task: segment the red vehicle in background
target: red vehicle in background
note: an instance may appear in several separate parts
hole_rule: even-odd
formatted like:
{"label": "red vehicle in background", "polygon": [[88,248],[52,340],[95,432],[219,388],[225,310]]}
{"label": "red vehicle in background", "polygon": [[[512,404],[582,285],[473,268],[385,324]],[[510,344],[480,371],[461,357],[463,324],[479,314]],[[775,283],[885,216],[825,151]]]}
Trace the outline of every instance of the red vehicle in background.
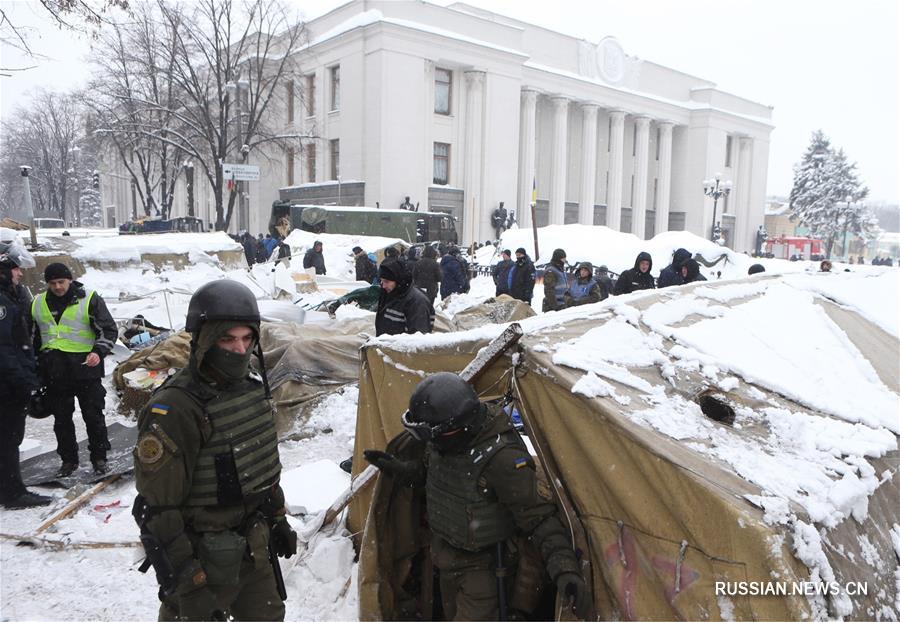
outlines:
{"label": "red vehicle in background", "polygon": [[824,258],[823,241],[819,239],[804,237],[794,237],[783,236],[776,238],[771,238],[766,241],[766,256],[770,258],[777,258],[791,260],[808,260],[817,261]]}

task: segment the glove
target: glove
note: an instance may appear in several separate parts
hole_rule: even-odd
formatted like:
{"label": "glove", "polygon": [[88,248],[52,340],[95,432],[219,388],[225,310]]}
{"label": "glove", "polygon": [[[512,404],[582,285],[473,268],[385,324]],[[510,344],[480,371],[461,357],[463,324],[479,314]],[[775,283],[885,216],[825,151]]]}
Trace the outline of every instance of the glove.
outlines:
{"label": "glove", "polygon": [[379,450],[367,449],[362,453],[365,459],[384,473],[391,476],[401,485],[411,485],[421,482],[423,471],[421,463],[417,461],[408,461],[400,460],[390,454]]}
{"label": "glove", "polygon": [[577,616],[580,620],[587,620],[592,605],[591,598],[583,578],[578,574],[570,572],[564,572],[556,579],[557,589],[565,607],[572,606]]}
{"label": "glove", "polygon": [[186,593],[178,596],[178,619],[183,620],[200,620],[204,621],[215,620],[226,620],[224,611],[218,607],[215,597],[209,587],[204,586]]}
{"label": "glove", "polygon": [[290,526],[286,518],[282,516],[276,518],[272,526],[270,534],[272,549],[276,555],[280,557],[289,558],[297,553],[297,543],[298,539],[297,534]]}

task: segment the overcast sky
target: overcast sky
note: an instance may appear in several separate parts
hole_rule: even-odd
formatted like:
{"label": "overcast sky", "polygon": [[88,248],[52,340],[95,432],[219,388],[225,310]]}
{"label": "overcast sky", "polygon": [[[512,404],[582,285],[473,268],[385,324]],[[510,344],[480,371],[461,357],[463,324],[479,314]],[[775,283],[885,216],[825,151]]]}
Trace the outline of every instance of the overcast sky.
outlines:
{"label": "overcast sky", "polygon": [[[615,36],[629,55],[653,61],[714,82],[724,90],[774,107],[768,178],[768,194],[787,195],[792,184],[792,165],[799,160],[813,131],[820,128],[858,164],[861,176],[871,189],[871,199],[897,203],[900,190],[898,159],[900,103],[898,99],[898,33],[900,26],[897,0],[621,0],[613,1],[540,0],[470,0],[470,4],[595,42],[606,36]],[[60,31],[45,18],[37,0],[0,0],[2,9],[30,28],[34,49],[51,57],[35,69],[0,78],[0,100],[4,120],[18,104],[28,102],[24,94],[36,86],[65,89],[84,81],[88,68],[82,60],[89,48],[89,41]],[[337,0],[292,0],[306,18],[312,18],[344,3]],[[33,63],[4,46],[0,66],[7,67]]]}

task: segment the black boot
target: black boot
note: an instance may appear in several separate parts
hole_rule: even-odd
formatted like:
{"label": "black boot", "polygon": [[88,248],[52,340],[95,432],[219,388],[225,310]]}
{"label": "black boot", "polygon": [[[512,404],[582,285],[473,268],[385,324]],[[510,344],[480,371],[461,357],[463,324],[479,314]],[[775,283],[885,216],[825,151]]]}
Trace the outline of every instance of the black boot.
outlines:
{"label": "black boot", "polygon": [[59,478],[63,478],[71,476],[78,468],[78,464],[73,462],[63,462],[61,466],[56,473],[55,476]]}
{"label": "black boot", "polygon": [[100,475],[104,475],[110,471],[110,467],[105,459],[99,459],[94,461],[93,462],[93,469],[95,474]]}
{"label": "black boot", "polygon": [[11,500],[2,503],[3,507],[10,509],[20,509],[43,506],[49,505],[52,501],[52,497],[45,496],[30,492],[27,490]]}

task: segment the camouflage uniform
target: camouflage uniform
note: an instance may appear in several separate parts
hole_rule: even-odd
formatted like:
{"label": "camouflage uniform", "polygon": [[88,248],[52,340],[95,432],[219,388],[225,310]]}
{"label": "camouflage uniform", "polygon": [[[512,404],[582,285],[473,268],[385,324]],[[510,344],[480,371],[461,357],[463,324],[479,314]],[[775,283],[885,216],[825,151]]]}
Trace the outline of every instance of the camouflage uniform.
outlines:
{"label": "camouflage uniform", "polygon": [[157,390],[139,416],[139,437],[134,453],[137,490],[147,509],[144,526],[161,544],[174,574],[171,586],[161,586],[159,619],[209,619],[213,612],[226,613],[238,620],[283,620],[285,613],[268,556],[270,523],[284,520],[284,496],[279,484],[280,468],[273,410],[261,382],[249,375],[236,382],[216,382],[203,364],[204,357],[216,345],[216,339],[229,329],[248,322],[208,321],[200,332],[194,334],[190,365]]}

